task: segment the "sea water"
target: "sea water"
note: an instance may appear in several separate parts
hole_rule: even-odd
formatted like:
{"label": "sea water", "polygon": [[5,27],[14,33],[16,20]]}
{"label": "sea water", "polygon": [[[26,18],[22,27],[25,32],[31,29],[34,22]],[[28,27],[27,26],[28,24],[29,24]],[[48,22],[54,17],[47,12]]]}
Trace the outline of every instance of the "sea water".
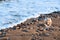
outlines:
{"label": "sea water", "polygon": [[40,14],[44,14],[53,12],[54,11],[60,11],[60,0],[7,0],[3,1],[0,1],[0,29],[8,28],[9,27],[13,27],[13,25],[15,25],[25,21],[25,20],[29,18],[36,17]]}

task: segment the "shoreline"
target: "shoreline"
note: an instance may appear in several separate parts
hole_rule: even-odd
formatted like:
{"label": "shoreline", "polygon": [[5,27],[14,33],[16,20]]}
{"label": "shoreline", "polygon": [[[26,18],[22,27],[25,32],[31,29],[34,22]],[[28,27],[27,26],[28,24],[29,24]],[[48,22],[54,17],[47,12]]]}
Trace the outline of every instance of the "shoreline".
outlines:
{"label": "shoreline", "polygon": [[[37,17],[36,15],[34,16],[29,17],[25,19],[24,20],[17,23],[15,23],[11,25],[8,27],[7,28],[9,28],[17,25],[18,24],[24,23],[26,21],[32,18],[36,18],[40,16],[41,14],[44,15],[48,15],[53,13],[56,12],[60,12],[60,11],[55,11],[53,12],[51,12],[43,14],[44,13],[37,14]],[[6,29],[6,28],[2,28],[5,29]],[[0,28],[0,30],[1,30],[1,29]]]}
{"label": "shoreline", "polygon": [[[41,14],[43,15],[53,13],[51,12],[47,13],[45,13],[43,14],[44,13],[37,14],[37,17],[36,15],[34,16],[29,17],[25,19],[24,20],[17,23],[15,23],[9,26],[9,27],[7,28],[12,27],[15,25],[23,23],[27,20],[32,18],[36,18],[40,16]],[[55,11],[54,10],[54,12],[55,12]],[[5,27],[5,29],[6,29],[6,28]]]}
{"label": "shoreline", "polygon": [[[23,39],[28,40],[34,40],[32,39],[37,40],[41,40],[39,39],[44,40],[42,39],[47,40],[47,39],[50,40],[56,40],[54,39],[58,40],[60,37],[60,11],[56,12],[53,12],[49,14],[40,14],[42,15],[35,18],[32,18],[28,19],[25,21],[19,24],[17,24],[12,27],[0,30],[0,37],[1,39],[0,40],[2,40],[6,39],[7,40],[7,38],[11,40],[25,40]],[[45,29],[44,21],[45,17],[50,18],[52,18],[52,22],[53,22],[51,27],[47,30],[45,32],[44,27]],[[4,37],[5,37],[5,38],[4,39]]]}
{"label": "shoreline", "polygon": [[[33,15],[35,16],[31,16],[19,22],[15,23],[12,24],[7,27],[7,28],[12,27],[15,25],[19,24],[24,23],[27,19],[36,18],[40,16],[40,14],[44,14],[43,13],[42,13],[38,12],[40,13]],[[48,12],[44,13],[45,14],[48,14],[53,12],[46,13]],[[1,28],[4,29],[6,29],[6,27]],[[36,15],[37,15],[37,16],[36,17]],[[0,28],[0,30],[1,30],[1,29]]]}
{"label": "shoreline", "polygon": [[[15,23],[13,23],[13,24],[8,26],[7,28],[12,27],[15,25],[19,24],[24,23],[27,19],[36,18],[40,16],[40,14],[36,14],[33,16],[31,16],[19,22]],[[4,29],[6,29],[6,27],[1,28]],[[42,14],[42,13],[41,12],[41,14]],[[46,14],[47,14],[47,13],[46,12]],[[1,30],[1,29],[0,28],[0,30]]]}

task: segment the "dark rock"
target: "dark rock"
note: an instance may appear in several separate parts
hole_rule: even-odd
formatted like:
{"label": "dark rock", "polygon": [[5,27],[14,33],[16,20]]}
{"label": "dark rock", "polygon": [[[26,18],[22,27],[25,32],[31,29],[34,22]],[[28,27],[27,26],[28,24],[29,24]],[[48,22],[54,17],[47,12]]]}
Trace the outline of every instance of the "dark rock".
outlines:
{"label": "dark rock", "polygon": [[21,23],[21,27],[22,26],[25,24]]}
{"label": "dark rock", "polygon": [[18,24],[16,25],[19,27],[22,25]]}
{"label": "dark rock", "polygon": [[45,15],[42,14],[38,17],[38,21],[44,20],[45,19]]}
{"label": "dark rock", "polygon": [[0,32],[3,32],[5,30],[1,29]]}
{"label": "dark rock", "polygon": [[21,30],[24,32],[28,32],[28,30]]}
{"label": "dark rock", "polygon": [[57,14],[55,13],[60,14],[60,11],[55,11],[51,13],[54,13]]}
{"label": "dark rock", "polygon": [[16,30],[16,26],[13,26],[13,30]]}
{"label": "dark rock", "polygon": [[27,25],[30,25],[28,22]]}
{"label": "dark rock", "polygon": [[40,26],[44,27],[46,25],[42,24],[37,24],[37,27],[42,27]]}
{"label": "dark rock", "polygon": [[36,22],[36,19],[33,19],[32,22]]}

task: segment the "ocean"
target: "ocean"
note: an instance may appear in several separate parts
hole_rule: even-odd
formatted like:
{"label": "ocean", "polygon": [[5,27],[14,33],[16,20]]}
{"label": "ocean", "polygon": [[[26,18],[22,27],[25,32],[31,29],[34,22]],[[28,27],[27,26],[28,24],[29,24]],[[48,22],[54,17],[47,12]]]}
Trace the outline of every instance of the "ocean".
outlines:
{"label": "ocean", "polygon": [[9,28],[9,27],[13,27],[13,26],[25,21],[26,20],[30,18],[39,16],[41,14],[46,14],[56,11],[60,11],[60,0],[7,0],[3,1],[0,1],[0,29]]}

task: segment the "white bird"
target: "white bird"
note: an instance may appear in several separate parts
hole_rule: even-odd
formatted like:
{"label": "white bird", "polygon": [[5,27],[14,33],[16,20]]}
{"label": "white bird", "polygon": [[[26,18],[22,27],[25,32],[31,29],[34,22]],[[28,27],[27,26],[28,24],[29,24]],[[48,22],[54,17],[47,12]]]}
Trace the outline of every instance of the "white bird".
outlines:
{"label": "white bird", "polygon": [[45,24],[44,23],[45,27],[49,28],[52,24],[52,19],[51,18],[47,18],[44,20]]}

